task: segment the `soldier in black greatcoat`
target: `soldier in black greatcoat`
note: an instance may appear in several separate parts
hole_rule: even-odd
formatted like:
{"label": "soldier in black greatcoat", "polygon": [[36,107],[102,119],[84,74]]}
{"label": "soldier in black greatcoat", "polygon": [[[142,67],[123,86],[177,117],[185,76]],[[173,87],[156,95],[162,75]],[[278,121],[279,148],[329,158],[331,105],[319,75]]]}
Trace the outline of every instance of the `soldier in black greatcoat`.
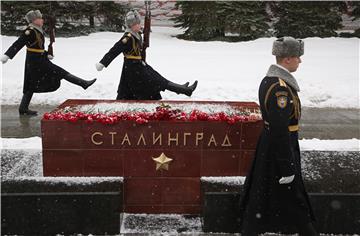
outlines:
{"label": "soldier in black greatcoat", "polygon": [[86,81],[71,74],[62,68],[49,61],[53,57],[47,53],[44,48],[44,43],[45,39],[42,27],[43,25],[42,13],[38,10],[27,12],[25,17],[29,25],[22,33],[19,38],[15,41],[0,59],[4,63],[11,59],[26,45],[27,49],[25,68],[23,91],[23,95],[19,109],[20,115],[37,115],[36,111],[29,110],[29,106],[33,93],[38,93],[51,92],[57,90],[60,86],[60,80],[64,79],[85,89],[92,85],[97,79]]}
{"label": "soldier in black greatcoat", "polygon": [[120,82],[118,89],[118,94],[116,99],[121,100],[121,99],[130,100],[159,100],[162,98],[159,91],[163,91],[166,89],[178,93],[184,94],[188,96],[191,96],[197,85],[197,80],[190,87],[188,83],[181,85],[177,84],[168,80],[162,76],[143,60],[141,55],[142,49],[142,37],[140,31],[141,27],[140,25],[141,21],[139,13],[133,9],[125,16],[125,23],[127,27],[126,31],[122,38],[106,53],[99,63],[96,63],[96,69],[99,71],[108,66],[119,54],[124,53],[124,60]]}
{"label": "soldier in black greatcoat", "polygon": [[314,216],[304,184],[302,179],[298,138],[299,122],[301,114],[301,106],[298,94],[300,90],[297,82],[291,73],[296,71],[301,61],[299,57],[303,55],[304,47],[303,41],[288,37],[283,37],[274,42],[272,54],[276,56],[277,64],[271,65],[266,76],[261,82],[259,90],[259,101],[264,123],[264,128],[258,141],[254,160],[245,182],[243,195],[240,205],[240,210],[242,222],[242,236],[257,235],[264,232],[282,232],[284,228],[297,231],[300,235],[313,236],[318,235],[313,226]]}

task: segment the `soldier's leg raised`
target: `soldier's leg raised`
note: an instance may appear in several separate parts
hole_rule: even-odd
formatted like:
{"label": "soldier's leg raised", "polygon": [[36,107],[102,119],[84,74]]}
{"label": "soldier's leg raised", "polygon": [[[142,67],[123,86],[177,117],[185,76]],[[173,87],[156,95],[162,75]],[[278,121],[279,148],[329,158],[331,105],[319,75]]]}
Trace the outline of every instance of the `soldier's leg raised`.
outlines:
{"label": "soldier's leg raised", "polygon": [[154,79],[154,84],[158,84],[161,87],[170,91],[174,92],[178,94],[184,94],[188,96],[191,96],[193,92],[196,88],[198,82],[196,81],[190,86],[188,86],[190,82],[188,82],[183,85],[174,83],[170,81],[164,77],[150,66],[145,64],[144,68],[144,72],[147,78],[151,78]]}
{"label": "soldier's leg raised", "polygon": [[198,81],[196,81],[190,86],[188,86],[188,83],[187,83],[183,85],[177,84],[170,81],[169,81],[166,87],[167,90],[180,94],[184,94],[188,96],[191,96],[194,90],[196,89]]}
{"label": "soldier's leg raised", "polygon": [[19,114],[22,115],[36,116],[37,115],[37,111],[35,111],[29,110],[29,105],[33,95],[33,92],[25,92],[23,95],[19,108]]}
{"label": "soldier's leg raised", "polygon": [[63,78],[69,82],[80,86],[84,89],[86,89],[94,83],[95,83],[96,79],[90,80],[89,81],[85,80],[82,79],[76,76],[69,73],[70,74],[68,74]]}

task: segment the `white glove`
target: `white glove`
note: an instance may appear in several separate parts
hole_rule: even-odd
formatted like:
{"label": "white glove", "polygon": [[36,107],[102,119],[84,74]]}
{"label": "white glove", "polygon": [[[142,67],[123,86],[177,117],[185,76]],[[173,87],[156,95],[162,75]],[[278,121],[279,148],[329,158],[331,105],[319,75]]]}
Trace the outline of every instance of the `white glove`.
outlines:
{"label": "white glove", "polygon": [[55,57],[49,54],[47,56],[49,60],[55,59],[53,58]]}
{"label": "white glove", "polygon": [[98,71],[104,70],[103,69],[105,66],[104,65],[100,63],[96,63],[95,66],[97,70]]}
{"label": "white glove", "polygon": [[287,184],[291,183],[294,179],[295,175],[291,175],[293,176],[282,177],[279,181],[279,184]]}
{"label": "white glove", "polygon": [[0,59],[3,64],[4,64],[8,61],[9,57],[8,56],[4,54],[5,55],[2,55]]}

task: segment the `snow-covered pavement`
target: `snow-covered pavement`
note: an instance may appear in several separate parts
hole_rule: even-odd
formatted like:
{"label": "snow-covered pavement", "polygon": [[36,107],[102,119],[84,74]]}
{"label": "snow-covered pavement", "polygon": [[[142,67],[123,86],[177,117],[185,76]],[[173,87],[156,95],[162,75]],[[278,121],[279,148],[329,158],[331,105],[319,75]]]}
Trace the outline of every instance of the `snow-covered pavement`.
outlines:
{"label": "snow-covered pavement", "polygon": [[[167,78],[179,83],[190,81],[199,80],[198,88],[191,98],[174,94],[167,91],[163,93],[163,99],[227,100],[248,101],[257,101],[257,89],[270,64],[275,61],[271,53],[272,38],[262,38],[254,41],[233,43],[221,42],[195,42],[180,40],[172,36],[180,32],[179,29],[167,27],[153,27],[150,47],[147,52],[148,63]],[[336,107],[359,108],[359,38],[306,38],[305,43],[305,54],[299,71],[295,73],[302,91],[300,95],[304,106],[317,107]],[[57,38],[54,46],[55,54],[54,63],[60,65],[74,74],[87,79],[97,77],[98,79],[94,86],[85,91],[63,80],[62,87],[57,91],[50,94],[36,94],[33,99],[33,104],[51,104],[56,105],[69,98],[92,98],[115,99],[123,60],[120,55],[110,66],[101,72],[97,72],[94,65],[112,46],[121,37],[123,33],[103,32],[80,37],[66,38]],[[15,58],[2,66],[2,90],[1,103],[6,104],[18,104],[21,98],[25,53],[24,48]],[[3,52],[15,41],[17,37],[1,36]]]}

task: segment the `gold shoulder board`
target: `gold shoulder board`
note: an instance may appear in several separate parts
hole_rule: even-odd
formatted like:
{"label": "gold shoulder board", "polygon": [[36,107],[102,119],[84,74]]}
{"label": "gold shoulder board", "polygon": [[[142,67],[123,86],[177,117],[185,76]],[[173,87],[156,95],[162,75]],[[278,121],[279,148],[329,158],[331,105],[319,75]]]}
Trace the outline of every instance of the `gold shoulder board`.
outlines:
{"label": "gold shoulder board", "polygon": [[283,80],[279,78],[279,83],[281,87],[287,87],[286,82]]}
{"label": "gold shoulder board", "polygon": [[122,43],[126,44],[128,40],[128,37],[124,37],[121,41],[122,41]]}

